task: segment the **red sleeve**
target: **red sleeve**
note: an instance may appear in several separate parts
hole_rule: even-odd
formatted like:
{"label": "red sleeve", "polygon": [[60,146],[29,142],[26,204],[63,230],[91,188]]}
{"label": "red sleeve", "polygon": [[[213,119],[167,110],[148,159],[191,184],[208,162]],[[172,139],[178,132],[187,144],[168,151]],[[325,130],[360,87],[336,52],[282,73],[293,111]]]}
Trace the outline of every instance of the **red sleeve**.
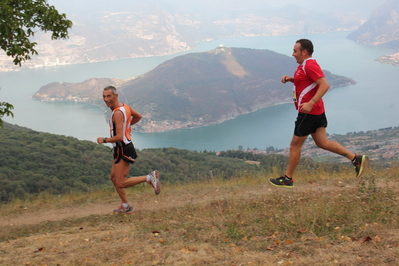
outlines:
{"label": "red sleeve", "polygon": [[322,70],[316,60],[308,60],[310,61],[306,62],[305,69],[306,73],[311,80],[315,82],[320,78],[325,77],[325,76]]}

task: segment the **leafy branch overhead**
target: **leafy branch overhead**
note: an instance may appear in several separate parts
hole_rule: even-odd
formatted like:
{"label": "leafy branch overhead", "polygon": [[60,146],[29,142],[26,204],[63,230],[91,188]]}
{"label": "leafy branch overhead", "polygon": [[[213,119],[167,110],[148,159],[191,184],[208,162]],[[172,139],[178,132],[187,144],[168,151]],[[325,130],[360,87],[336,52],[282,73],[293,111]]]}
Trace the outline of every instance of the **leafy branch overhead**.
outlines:
{"label": "leafy branch overhead", "polygon": [[[34,49],[37,43],[30,40],[37,31],[52,32],[51,39],[64,39],[68,38],[68,31],[73,25],[72,21],[68,20],[65,14],[61,14],[52,6],[48,4],[47,0],[1,0],[0,5],[0,48],[6,52],[7,56],[12,57],[15,65],[21,66],[22,62],[31,59],[30,55],[36,55],[39,53]],[[12,110],[14,106],[5,102],[0,102],[0,127],[3,123],[2,116],[13,116]]]}
{"label": "leafy branch overhead", "polygon": [[[12,112],[10,111],[14,108],[13,105],[10,104],[6,102],[0,102],[0,118],[5,115],[10,116],[14,116]],[[3,127],[3,122],[1,118],[0,121],[0,127]]]}
{"label": "leafy branch overhead", "polygon": [[56,10],[54,6],[49,5],[46,0],[27,0],[23,1],[15,0],[2,0],[0,3],[0,47],[10,56],[14,58],[13,62],[17,65],[21,65],[22,62],[30,59],[30,54],[37,54],[37,51],[35,50],[36,42],[31,42],[30,37],[33,37],[36,31],[40,30],[45,32],[50,31],[52,32],[51,39],[64,39],[68,38],[68,29],[72,27],[73,23],[67,19],[65,14],[61,14]]}

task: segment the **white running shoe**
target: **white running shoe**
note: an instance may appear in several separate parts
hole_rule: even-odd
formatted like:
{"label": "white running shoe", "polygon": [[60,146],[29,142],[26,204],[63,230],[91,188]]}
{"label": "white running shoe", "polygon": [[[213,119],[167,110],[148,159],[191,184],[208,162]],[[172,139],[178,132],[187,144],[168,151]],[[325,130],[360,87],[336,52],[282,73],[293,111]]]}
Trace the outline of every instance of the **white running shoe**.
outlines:
{"label": "white running shoe", "polygon": [[149,172],[150,179],[148,183],[153,187],[156,195],[160,194],[161,190],[161,184],[159,180],[160,178],[160,173],[156,170],[150,173]]}
{"label": "white running shoe", "polygon": [[122,204],[112,212],[117,213],[123,214],[124,213],[129,214],[135,211],[134,207],[130,205],[126,208],[124,208]]}

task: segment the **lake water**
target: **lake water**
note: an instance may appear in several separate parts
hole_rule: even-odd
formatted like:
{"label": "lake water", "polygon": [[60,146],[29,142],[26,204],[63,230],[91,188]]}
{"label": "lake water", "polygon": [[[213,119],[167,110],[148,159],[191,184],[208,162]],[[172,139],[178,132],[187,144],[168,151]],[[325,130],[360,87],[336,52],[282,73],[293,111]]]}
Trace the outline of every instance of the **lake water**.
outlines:
{"label": "lake water", "polygon": [[[98,136],[107,136],[108,128],[102,108],[77,103],[56,103],[35,101],[30,98],[40,87],[51,82],[81,82],[90,78],[128,78],[145,73],[167,60],[186,53],[201,52],[211,50],[222,44],[228,47],[242,47],[260,49],[267,49],[290,56],[295,41],[300,38],[310,38],[315,46],[314,56],[323,68],[335,74],[350,77],[357,81],[356,85],[330,90],[324,97],[329,123],[327,130],[329,134],[342,134],[355,131],[364,131],[399,125],[399,105],[397,101],[399,94],[397,82],[399,67],[381,64],[373,60],[380,56],[395,53],[392,49],[362,45],[346,39],[348,32],[337,32],[324,34],[292,36],[247,37],[222,39],[198,44],[194,50],[169,56],[151,57],[87,64],[27,69],[16,72],[0,72],[0,100],[14,104],[14,118],[5,117],[4,121],[40,131],[75,137],[79,139],[95,141]],[[183,149],[216,151],[234,149],[239,147],[264,149],[270,146],[287,148],[291,139],[296,112],[292,103],[265,108],[250,114],[242,115],[218,125],[194,129],[177,130],[168,132],[145,134],[133,132],[134,142],[137,148],[175,147]],[[295,69],[287,69],[287,74],[292,75]],[[287,90],[292,90],[292,85],[287,85]],[[102,94],[102,87],[98,91]]]}

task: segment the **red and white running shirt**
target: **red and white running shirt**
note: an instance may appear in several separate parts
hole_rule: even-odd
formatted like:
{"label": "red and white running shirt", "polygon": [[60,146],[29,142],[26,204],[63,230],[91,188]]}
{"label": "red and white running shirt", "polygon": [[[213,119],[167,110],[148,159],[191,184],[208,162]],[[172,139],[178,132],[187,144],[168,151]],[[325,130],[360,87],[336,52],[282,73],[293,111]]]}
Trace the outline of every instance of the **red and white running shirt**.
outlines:
{"label": "red and white running shirt", "polygon": [[[297,110],[299,105],[310,101],[316,93],[319,87],[316,82],[319,78],[324,77],[324,73],[314,58],[308,58],[301,64],[297,68],[294,75],[294,86],[293,97],[295,106]],[[313,107],[309,114],[318,115],[324,113],[324,103],[321,98]]]}

